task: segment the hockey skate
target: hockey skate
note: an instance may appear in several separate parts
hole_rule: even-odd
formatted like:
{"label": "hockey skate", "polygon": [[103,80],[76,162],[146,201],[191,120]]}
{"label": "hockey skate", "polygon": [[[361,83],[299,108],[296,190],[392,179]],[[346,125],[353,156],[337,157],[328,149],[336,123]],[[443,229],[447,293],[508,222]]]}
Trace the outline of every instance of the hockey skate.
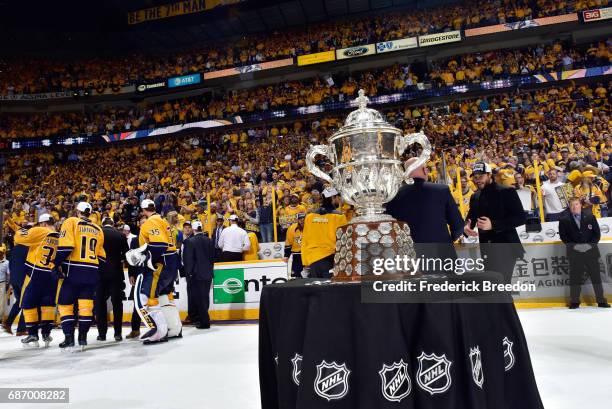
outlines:
{"label": "hockey skate", "polygon": [[39,336],[29,335],[28,336],[22,339],[21,341],[23,345],[24,348],[38,348],[39,346]]}

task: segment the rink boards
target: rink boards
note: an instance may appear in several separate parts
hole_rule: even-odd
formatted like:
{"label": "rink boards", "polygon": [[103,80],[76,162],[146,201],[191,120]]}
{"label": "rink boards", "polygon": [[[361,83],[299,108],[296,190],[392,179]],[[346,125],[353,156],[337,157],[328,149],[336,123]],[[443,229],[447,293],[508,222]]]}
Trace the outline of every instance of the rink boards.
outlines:
{"label": "rink boards", "polygon": [[[525,257],[517,262],[514,275],[519,281],[536,284],[537,292],[513,293],[516,305],[522,308],[536,307],[564,306],[569,296],[569,265],[567,260],[565,247],[559,240],[557,222],[542,223],[542,231],[537,233],[526,233],[523,226],[517,230],[526,250]],[[287,265],[280,257],[246,262],[220,263],[215,264],[215,278],[210,290],[210,316],[212,320],[248,320],[257,319],[259,314],[259,300],[263,287],[272,283],[286,282],[288,277]],[[605,293],[610,301],[612,297],[612,218],[603,218],[599,220],[602,237],[599,247],[601,255],[600,266]],[[175,301],[184,318],[187,314],[187,287],[185,278],[180,278],[175,285]],[[265,243],[261,245],[260,258],[279,257],[284,243]],[[130,321],[133,304],[127,297],[130,293],[131,287],[126,273],[124,296],[124,321]],[[478,257],[478,243],[472,242],[463,244],[457,247],[459,254],[465,254],[474,257]],[[593,301],[591,284],[587,282],[583,288],[583,293],[587,301]]]}

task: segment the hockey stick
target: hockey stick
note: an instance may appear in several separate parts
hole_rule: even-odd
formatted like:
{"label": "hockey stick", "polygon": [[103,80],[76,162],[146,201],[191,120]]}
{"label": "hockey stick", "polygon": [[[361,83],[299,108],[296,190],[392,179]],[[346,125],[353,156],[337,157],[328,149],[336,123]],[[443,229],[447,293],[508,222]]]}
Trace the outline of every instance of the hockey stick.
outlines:
{"label": "hockey stick", "polygon": [[156,328],[156,325],[153,320],[149,314],[148,310],[143,306],[140,296],[142,285],[143,278],[143,274],[139,274],[136,280],[133,300],[138,314],[142,321],[149,330]]}

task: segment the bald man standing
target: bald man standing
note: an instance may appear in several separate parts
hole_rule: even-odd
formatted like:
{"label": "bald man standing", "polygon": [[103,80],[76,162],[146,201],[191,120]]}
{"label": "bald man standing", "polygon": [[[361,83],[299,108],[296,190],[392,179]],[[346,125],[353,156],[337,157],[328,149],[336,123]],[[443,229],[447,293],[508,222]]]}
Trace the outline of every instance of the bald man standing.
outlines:
{"label": "bald man standing", "polygon": [[[428,182],[428,171],[424,165],[415,169],[409,176],[414,179],[414,184],[403,184],[394,199],[386,205],[387,213],[400,221],[408,223],[413,241],[416,243],[417,256],[424,255],[431,258],[456,258],[456,253],[451,243],[463,234],[464,221],[447,185]],[[410,166],[418,158],[410,158],[406,163],[406,167]]]}

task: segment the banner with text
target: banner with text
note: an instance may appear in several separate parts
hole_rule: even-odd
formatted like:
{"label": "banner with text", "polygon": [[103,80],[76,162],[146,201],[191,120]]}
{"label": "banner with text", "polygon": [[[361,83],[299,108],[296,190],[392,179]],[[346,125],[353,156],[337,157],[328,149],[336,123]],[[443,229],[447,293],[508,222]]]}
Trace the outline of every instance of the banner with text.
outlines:
{"label": "banner with text", "polygon": [[430,46],[443,44],[448,43],[461,41],[461,33],[458,29],[454,31],[452,31],[421,36],[418,37],[418,42],[420,47]]}
{"label": "banner with text", "polygon": [[345,59],[365,56],[368,55],[372,55],[376,53],[376,48],[375,44],[366,44],[368,45],[357,46],[341,49],[336,50],[336,59],[340,60],[341,59]]}
{"label": "banner with text", "polygon": [[194,85],[201,83],[201,74],[197,73],[196,74],[192,74],[176,77],[171,78],[167,79],[168,87],[171,88]]}
{"label": "banner with text", "polygon": [[336,55],[334,50],[329,51],[321,52],[311,54],[301,55],[297,57],[297,65],[300,66],[315,64],[326,62],[334,61]]}
{"label": "banner with text", "polygon": [[145,92],[149,91],[162,89],[166,87],[166,81],[156,81],[158,82],[144,83],[138,84],[136,87],[136,91],[139,92]]}
{"label": "banner with text", "polygon": [[55,99],[68,98],[73,96],[73,91],[63,91],[59,92],[42,93],[32,94],[16,94],[0,95],[0,101],[11,101],[24,100],[31,101],[36,100]]}
{"label": "banner with text", "polygon": [[132,25],[151,21],[201,12],[212,9],[218,6],[222,6],[236,4],[245,0],[190,0],[188,1],[182,1],[134,11],[127,13],[128,24]]}
{"label": "banner with text", "polygon": [[405,49],[416,48],[418,45],[418,41],[417,37],[412,37],[396,40],[376,43],[376,53],[383,53],[395,51],[399,51]]}
{"label": "banner with text", "polygon": [[583,22],[587,23],[597,21],[606,20],[612,18],[612,7],[607,7],[609,8],[596,9],[584,11],[582,13],[582,18]]}

